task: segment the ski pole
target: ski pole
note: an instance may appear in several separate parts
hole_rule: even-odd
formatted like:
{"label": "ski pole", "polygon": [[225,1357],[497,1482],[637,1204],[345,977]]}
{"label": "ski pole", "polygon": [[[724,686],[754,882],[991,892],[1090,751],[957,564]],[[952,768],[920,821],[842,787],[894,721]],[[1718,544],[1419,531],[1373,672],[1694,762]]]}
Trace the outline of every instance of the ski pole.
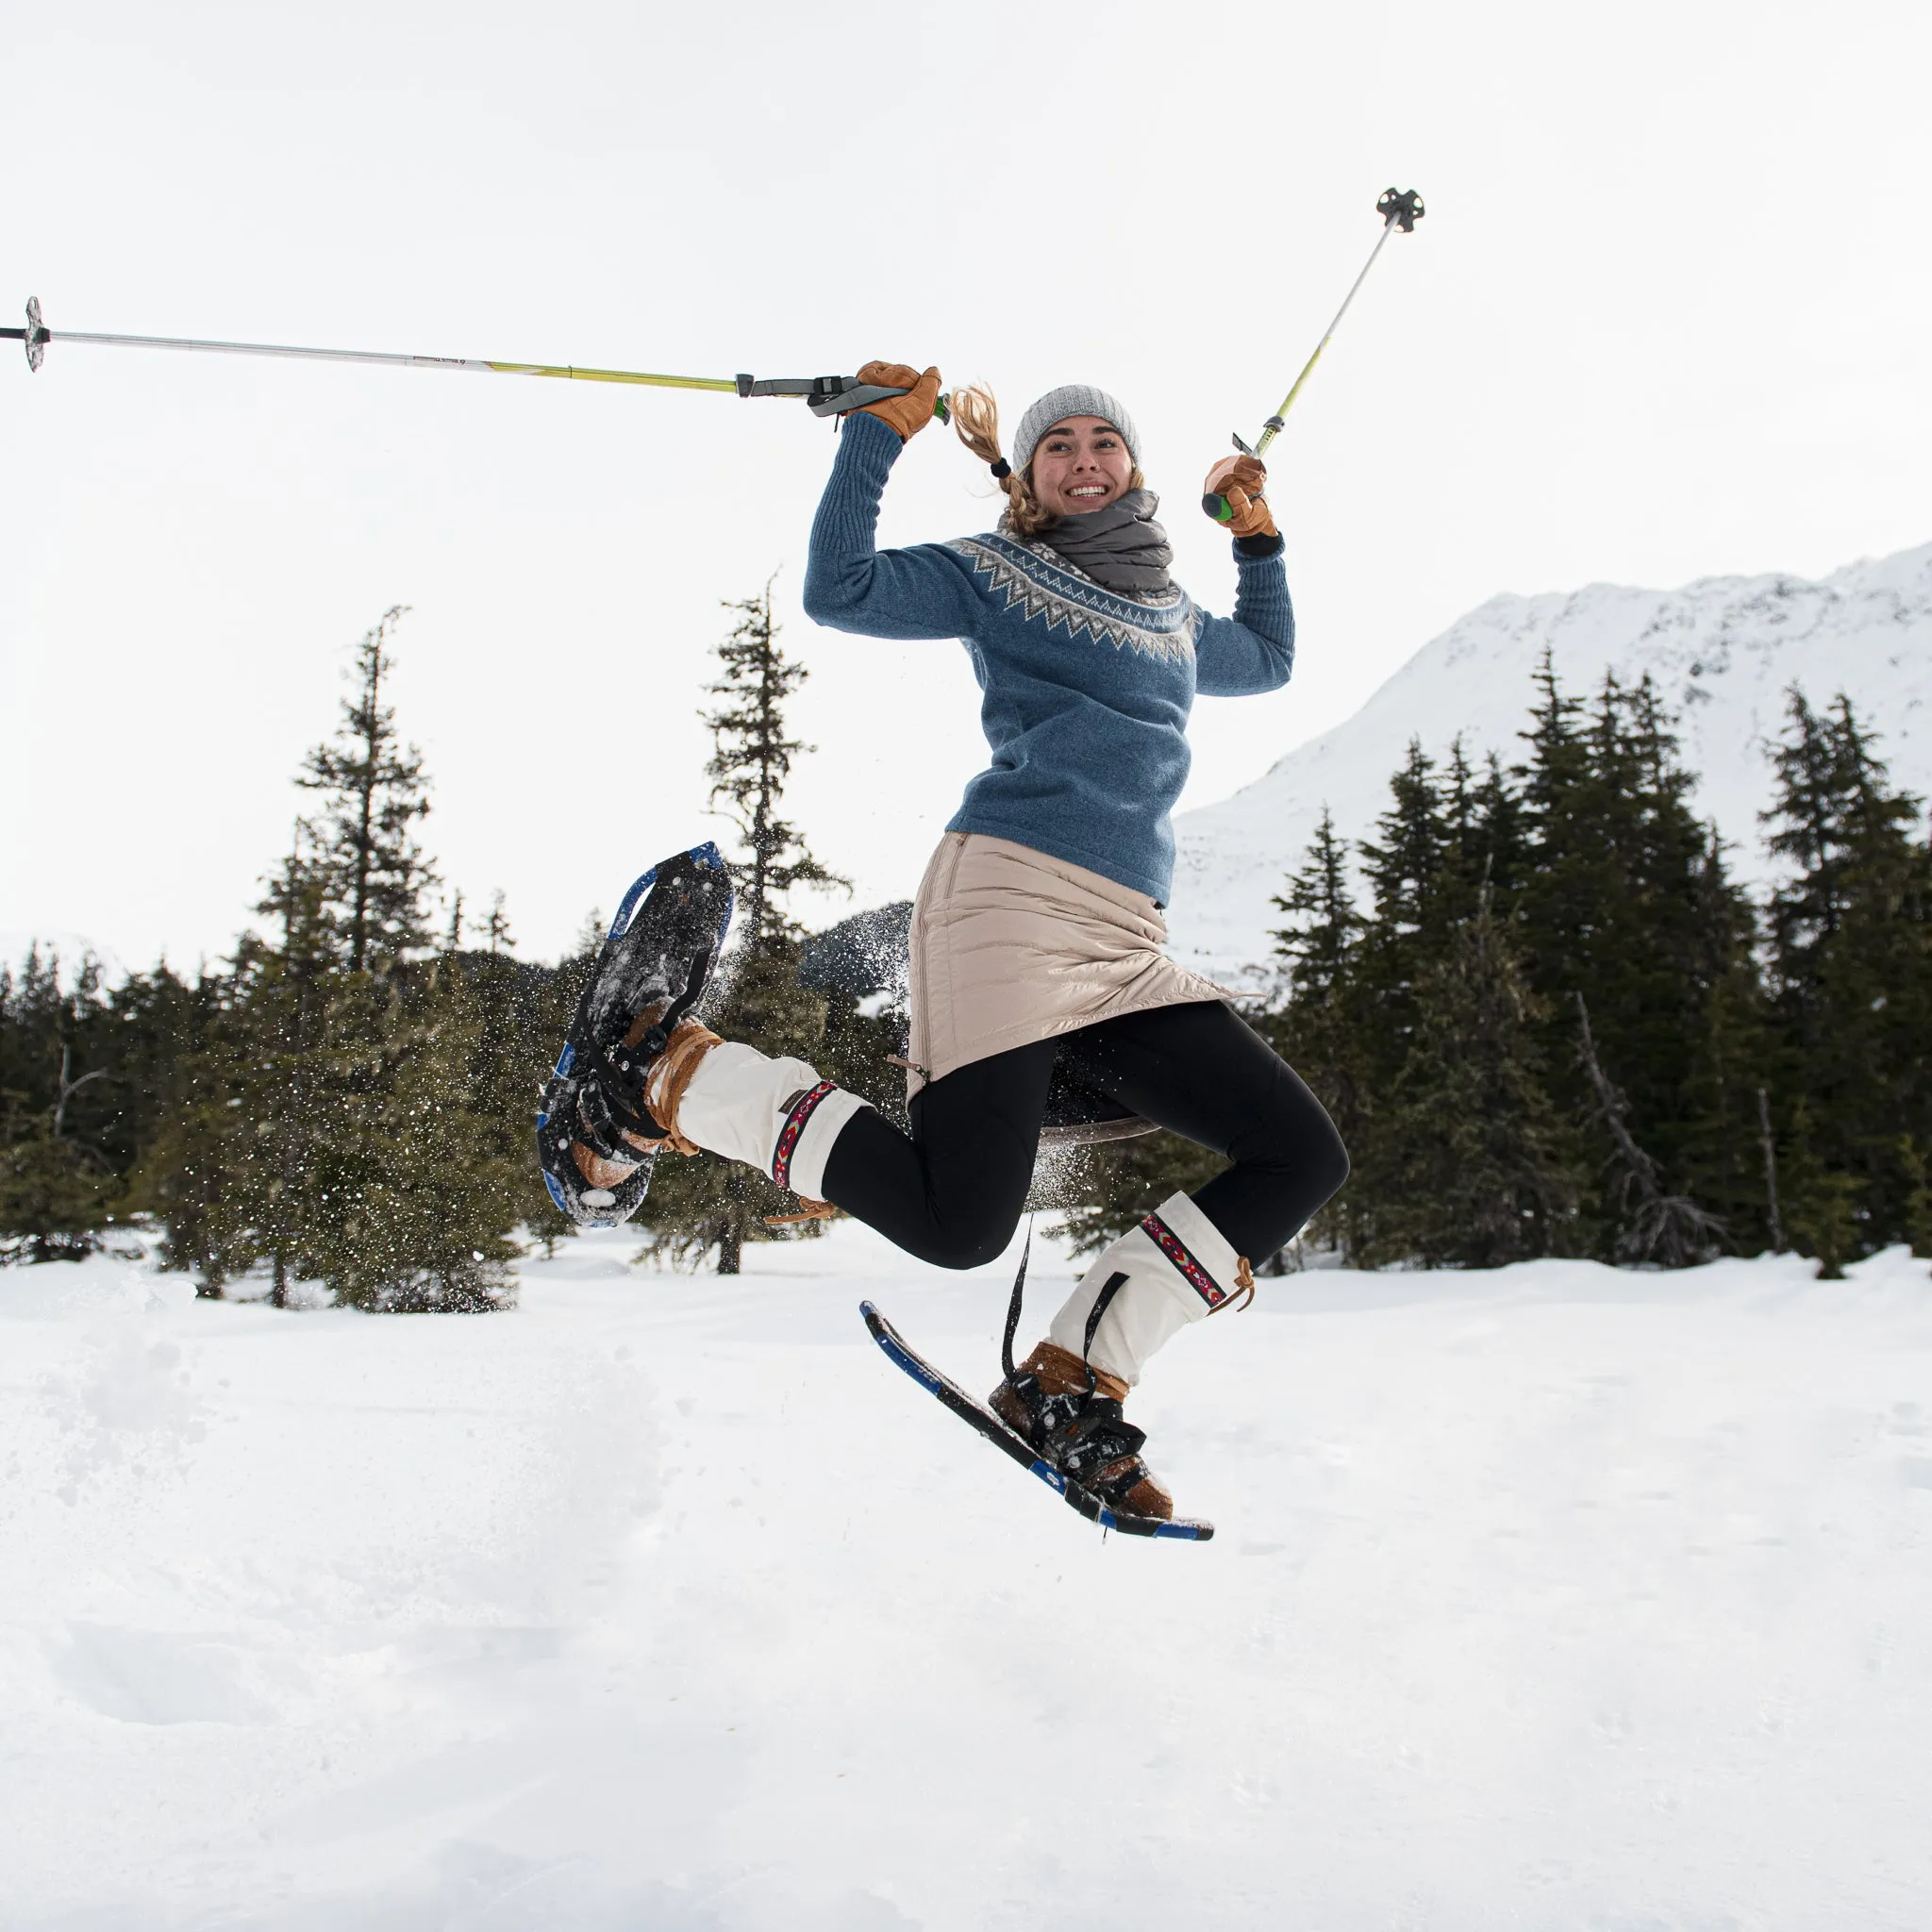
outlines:
{"label": "ski pole", "polygon": [[[1328,326],[1274,414],[1268,419],[1252,449],[1237,433],[1233,439],[1236,448],[1244,454],[1261,457],[1285,425],[1285,417],[1305,386],[1391,234],[1399,227],[1403,233],[1411,233],[1425,210],[1418,191],[1399,192],[1391,187],[1378,198],[1375,211],[1384,218],[1385,226],[1368,258]],[[1211,492],[1203,496],[1203,509],[1222,523],[1232,521],[1233,509],[1224,496]]]}
{"label": "ski pole", "polygon": [[[44,324],[38,297],[28,299],[25,328],[0,328],[0,338],[22,341],[30,370],[39,371],[50,341],[91,343],[108,346],[187,351],[582,380],[737,393],[741,398],[773,396],[803,398],[813,414],[825,417],[908,392],[905,389],[860,383],[851,376],[832,375],[805,378],[758,378],[746,373],[730,377],[708,377],[462,358],[49,329]],[[935,414],[941,421],[950,420],[946,396],[936,400]]]}

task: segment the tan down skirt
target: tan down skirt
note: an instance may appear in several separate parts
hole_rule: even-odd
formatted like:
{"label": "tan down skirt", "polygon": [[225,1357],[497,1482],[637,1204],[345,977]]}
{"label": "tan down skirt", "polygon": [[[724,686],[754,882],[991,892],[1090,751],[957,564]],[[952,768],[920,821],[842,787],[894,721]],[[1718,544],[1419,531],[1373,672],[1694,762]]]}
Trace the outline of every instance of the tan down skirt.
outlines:
{"label": "tan down skirt", "polygon": [[950,832],[943,837],[924,874],[913,912],[910,935],[908,1094],[968,1063],[1123,1014],[1231,996],[1226,990],[1179,966],[1163,953],[1166,924],[1155,901],[1087,869],[996,836]]}

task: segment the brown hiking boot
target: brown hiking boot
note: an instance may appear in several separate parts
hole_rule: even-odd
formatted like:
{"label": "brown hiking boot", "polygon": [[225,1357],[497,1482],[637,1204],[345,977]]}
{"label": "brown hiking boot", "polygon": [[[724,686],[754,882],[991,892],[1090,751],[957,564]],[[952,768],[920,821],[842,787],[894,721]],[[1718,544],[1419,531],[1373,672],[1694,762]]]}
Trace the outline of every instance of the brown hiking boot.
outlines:
{"label": "brown hiking boot", "polygon": [[641,1044],[668,1004],[659,1002],[635,1018],[615,1057],[617,1073],[588,1093],[579,1119],[584,1137],[574,1141],[569,1150],[580,1173],[592,1187],[614,1188],[646,1158],[667,1147],[689,1157],[699,1150],[677,1131],[677,1105],[703,1058],[721,1039],[690,1016],[676,1024],[661,1049],[653,1053]]}
{"label": "brown hiking boot", "polygon": [[991,1411],[1055,1470],[1121,1512],[1167,1522],[1174,1515],[1172,1496],[1140,1458],[1145,1432],[1124,1422],[1122,1408],[1128,1386],[1046,1340],[988,1398]]}

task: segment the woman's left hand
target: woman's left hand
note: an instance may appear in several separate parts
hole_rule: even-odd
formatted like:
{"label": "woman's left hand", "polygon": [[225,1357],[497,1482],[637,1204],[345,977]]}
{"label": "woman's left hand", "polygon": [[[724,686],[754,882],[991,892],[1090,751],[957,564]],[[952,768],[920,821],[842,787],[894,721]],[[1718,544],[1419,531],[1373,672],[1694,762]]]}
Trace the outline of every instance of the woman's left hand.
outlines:
{"label": "woman's left hand", "polygon": [[1202,490],[1205,496],[1224,496],[1233,513],[1229,527],[1236,538],[1277,536],[1278,532],[1262,491],[1266,480],[1266,468],[1257,458],[1242,454],[1220,459],[1208,472]]}

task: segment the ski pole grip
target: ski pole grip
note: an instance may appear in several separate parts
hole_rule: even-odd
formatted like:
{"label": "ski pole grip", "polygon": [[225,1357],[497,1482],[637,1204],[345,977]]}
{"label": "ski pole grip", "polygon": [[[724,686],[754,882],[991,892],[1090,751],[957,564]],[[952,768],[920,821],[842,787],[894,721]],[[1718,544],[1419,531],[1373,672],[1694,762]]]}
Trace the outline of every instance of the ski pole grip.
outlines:
{"label": "ski pole grip", "polygon": [[1234,515],[1233,508],[1226,497],[1218,493],[1208,492],[1202,496],[1202,508],[1210,518],[1224,525],[1231,522]]}
{"label": "ski pole grip", "polygon": [[[840,416],[867,405],[909,393],[908,388],[860,383],[855,377],[834,375],[807,378],[758,378],[744,372],[735,376],[735,387],[741,398],[784,396],[803,398],[813,415],[824,417]],[[937,395],[933,412],[935,419],[944,424],[951,421],[948,395]]]}

